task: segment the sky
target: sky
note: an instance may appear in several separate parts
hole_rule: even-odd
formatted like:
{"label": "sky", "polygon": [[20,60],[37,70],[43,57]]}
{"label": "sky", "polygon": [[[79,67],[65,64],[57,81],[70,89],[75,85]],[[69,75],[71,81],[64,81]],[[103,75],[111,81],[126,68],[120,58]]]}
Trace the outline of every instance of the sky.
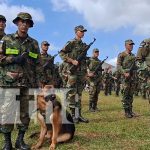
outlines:
{"label": "sky", "polygon": [[[29,30],[29,35],[34,38],[38,41],[40,46],[42,41],[45,40],[51,44],[48,52],[53,55],[60,51],[67,42],[75,37],[74,27],[78,25],[83,25],[87,30],[84,36],[83,41],[88,44],[96,37],[96,42],[92,45],[88,52],[88,56],[92,56],[92,50],[97,47],[100,51],[99,59],[102,60],[108,56],[107,64],[109,63],[116,66],[117,55],[125,49],[124,44],[125,39],[132,39],[135,44],[133,51],[135,55],[142,40],[149,37],[150,33],[150,0],[0,0],[0,13],[6,17],[7,21],[6,33],[8,34],[16,32],[17,28],[12,22],[19,12],[27,12],[31,14],[33,18],[34,23],[34,27]],[[61,58],[57,56],[54,62],[62,62]]]}

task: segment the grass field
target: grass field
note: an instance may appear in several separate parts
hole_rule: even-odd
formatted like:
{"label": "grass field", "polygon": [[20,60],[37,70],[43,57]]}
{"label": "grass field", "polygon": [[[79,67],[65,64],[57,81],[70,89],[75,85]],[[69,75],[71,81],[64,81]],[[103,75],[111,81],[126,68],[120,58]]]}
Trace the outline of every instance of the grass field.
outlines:
{"label": "grass field", "polygon": [[[84,92],[83,97],[82,106],[83,104],[83,115],[91,121],[87,124],[81,123],[76,125],[76,132],[74,138],[71,142],[64,144],[60,144],[57,146],[57,150],[150,150],[150,106],[147,101],[142,99],[141,97],[135,97],[133,106],[134,110],[139,116],[139,117],[128,119],[125,118],[121,105],[120,97],[116,97],[114,94],[110,96],[105,97],[102,91],[99,97],[99,102],[98,104],[101,111],[92,113],[88,112],[88,93]],[[31,145],[36,142],[37,138],[29,139],[29,135],[33,132],[38,132],[39,126],[31,121],[29,129],[26,135],[26,142]],[[41,149],[42,150],[48,150],[49,144],[47,141]],[[0,135],[0,149],[2,149],[3,142],[2,141],[2,135]],[[13,133],[13,145],[16,138],[16,129]]]}

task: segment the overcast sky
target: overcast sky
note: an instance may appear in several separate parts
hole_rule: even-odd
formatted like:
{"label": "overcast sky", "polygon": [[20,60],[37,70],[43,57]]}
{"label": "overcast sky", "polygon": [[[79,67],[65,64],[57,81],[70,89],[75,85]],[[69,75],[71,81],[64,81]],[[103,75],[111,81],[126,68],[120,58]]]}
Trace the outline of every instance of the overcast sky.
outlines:
{"label": "overcast sky", "polygon": [[[15,32],[17,28],[12,22],[12,21],[16,16],[19,12],[28,12],[32,15],[34,22],[34,27],[30,29],[29,34],[33,37],[38,40],[39,44],[44,40],[46,40],[51,44],[50,48],[49,53],[53,55],[57,53],[65,44],[69,40],[74,38],[74,27],[81,24],[85,26],[88,30],[83,40],[84,42],[89,43],[93,40],[93,36],[97,39],[89,51],[87,56],[91,56],[93,48],[100,48],[100,59],[103,59],[107,56],[109,56],[108,62],[114,65],[116,62],[116,58],[119,53],[124,50],[124,41],[127,39],[131,39],[135,42],[135,46],[133,51],[136,55],[136,53],[141,41],[146,38],[149,38],[150,32],[150,0],[15,0],[0,0],[0,13],[6,16],[7,20],[7,24],[6,33],[11,33]],[[61,61],[58,55],[55,61]]]}

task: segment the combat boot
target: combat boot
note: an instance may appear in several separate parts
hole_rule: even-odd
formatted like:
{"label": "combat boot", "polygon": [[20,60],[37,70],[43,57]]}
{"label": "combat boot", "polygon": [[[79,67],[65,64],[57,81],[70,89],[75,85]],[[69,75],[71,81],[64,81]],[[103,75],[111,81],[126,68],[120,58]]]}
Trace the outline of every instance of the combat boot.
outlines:
{"label": "combat boot", "polygon": [[95,112],[94,108],[93,107],[93,103],[91,101],[89,104],[89,111],[91,112]]}
{"label": "combat boot", "polygon": [[98,112],[101,110],[97,107],[97,103],[96,101],[93,105],[94,110]]}
{"label": "combat boot", "polygon": [[4,144],[5,144],[2,150],[12,150],[13,148],[12,147],[11,136],[11,132],[7,133],[4,133],[4,137],[5,141]]}
{"label": "combat boot", "polygon": [[81,113],[81,109],[79,109],[79,121],[81,122],[88,123],[90,121],[87,119],[82,117]]}
{"label": "combat boot", "polygon": [[79,123],[79,117],[78,119],[75,115],[75,108],[70,108],[72,117],[74,123]]}
{"label": "combat boot", "polygon": [[136,115],[132,110],[132,106],[129,110],[131,115],[133,116],[131,117],[137,117],[139,115]]}
{"label": "combat boot", "polygon": [[130,114],[130,110],[127,108],[123,109],[125,110],[125,117],[127,118],[131,118],[134,117]]}
{"label": "combat boot", "polygon": [[29,145],[25,144],[24,140],[22,139],[24,139],[25,131],[23,131],[19,130],[18,136],[15,144],[15,148],[21,150],[30,150],[30,149]]}

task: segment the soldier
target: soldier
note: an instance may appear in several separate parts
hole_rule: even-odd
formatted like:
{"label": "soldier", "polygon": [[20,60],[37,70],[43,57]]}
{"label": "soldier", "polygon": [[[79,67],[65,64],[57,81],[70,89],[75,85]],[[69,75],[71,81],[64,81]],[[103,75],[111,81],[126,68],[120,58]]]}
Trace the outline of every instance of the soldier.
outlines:
{"label": "soldier", "polygon": [[2,39],[5,34],[6,36],[4,29],[5,31],[6,24],[6,20],[5,16],[1,15],[0,16],[0,41]]}
{"label": "soldier", "polygon": [[146,98],[146,91],[147,89],[150,90],[150,38],[148,39],[146,39],[142,41],[138,50],[137,55],[138,61],[140,65],[140,67],[139,65],[141,71],[143,72],[142,75],[142,83],[143,81],[142,85],[143,85],[142,87],[143,97]]}
{"label": "soldier", "polygon": [[96,68],[101,62],[98,58],[99,54],[99,49],[95,48],[94,50],[93,48],[93,56],[88,60],[87,65],[88,70],[87,73],[88,71],[89,83],[90,88],[89,91],[89,111],[93,112],[98,111],[100,110],[97,108],[98,96],[100,92],[100,88],[102,77],[102,68],[100,68],[98,72],[94,73],[94,72]]}
{"label": "soldier", "polygon": [[[1,43],[1,39],[4,38],[2,37],[6,35],[5,32],[6,23],[6,19],[5,16],[1,15],[0,15],[0,43]],[[0,86],[2,83],[1,84],[2,81],[2,73],[1,73],[3,69],[0,65]],[[0,45],[0,60],[2,56],[2,44],[1,44]],[[0,109],[1,111],[2,102],[3,104],[2,98],[0,98]],[[2,115],[0,110],[0,133],[1,131],[1,115]]]}
{"label": "soldier", "polygon": [[29,28],[33,27],[34,22],[33,21],[31,15],[28,13],[22,12],[17,15],[17,16],[13,21],[14,24],[17,25],[18,29],[16,33],[7,35],[2,38],[3,44],[3,57],[0,61],[0,66],[3,66],[4,70],[2,79],[3,83],[2,87],[6,88],[8,89],[3,91],[4,99],[4,103],[2,106],[2,132],[4,135],[5,142],[3,143],[5,144],[3,149],[6,150],[12,150],[11,133],[13,129],[13,126],[14,120],[9,125],[8,118],[12,118],[13,119],[13,114],[15,114],[16,109],[14,109],[16,104],[16,98],[13,93],[16,90],[7,90],[10,88],[15,88],[19,89],[20,93],[19,97],[20,107],[20,119],[21,123],[17,126],[17,129],[19,129],[18,136],[16,141],[15,146],[17,149],[28,150],[30,149],[29,145],[25,144],[24,139],[25,132],[27,131],[30,120],[29,115],[28,109],[29,103],[29,91],[28,91],[30,87],[33,88],[38,87],[38,86],[40,79],[40,74],[42,78],[42,70],[38,68],[40,51],[39,49],[38,42],[34,39],[29,36],[28,33]]}
{"label": "soldier", "polygon": [[54,61],[51,55],[47,53],[48,49],[50,45],[47,41],[43,41],[41,44],[41,49],[40,62],[43,67],[44,71],[45,80],[45,84],[49,84],[54,85],[53,77],[54,69]]}
{"label": "soldier", "polygon": [[115,86],[115,90],[116,96],[119,96],[120,89],[121,79],[121,73],[119,71],[115,71],[113,75],[114,76]]}
{"label": "soldier", "polygon": [[[65,67],[67,65],[66,69],[67,69],[68,76],[67,77],[67,86],[69,89],[69,91],[67,93],[67,98],[72,115],[73,119],[75,123],[82,122],[88,123],[88,120],[82,117],[81,114],[81,100],[82,92],[84,88],[85,79],[86,73],[86,59],[82,61],[80,65],[77,64],[80,63],[76,60],[78,56],[79,55],[80,55],[82,51],[87,45],[84,43],[83,43],[81,39],[83,38],[84,34],[87,30],[81,25],[75,27],[75,31],[76,37],[72,40],[67,42],[67,43],[61,51],[60,54],[60,56],[63,60],[65,64],[64,63]],[[69,68],[73,65],[78,66],[77,70],[73,72],[72,71],[71,73]],[[76,108],[79,109],[79,113],[78,117],[75,113],[75,110]],[[75,100],[76,95],[78,96],[77,100]]]}
{"label": "soldier", "polygon": [[134,43],[131,39],[125,41],[125,49],[126,47],[125,51],[121,52],[118,56],[117,61],[117,70],[121,72],[123,77],[122,84],[122,97],[123,95],[122,99],[122,103],[125,113],[125,117],[130,118],[131,118],[136,115],[132,112],[132,108],[134,89],[134,78],[133,74],[129,74],[130,68],[133,64],[135,60],[135,56],[132,52],[133,47]]}
{"label": "soldier", "polygon": [[112,81],[113,77],[112,79],[112,73],[110,69],[110,67],[104,69],[106,70],[103,72],[103,76],[105,85],[104,94],[107,96],[109,93],[111,96],[112,86]]}

